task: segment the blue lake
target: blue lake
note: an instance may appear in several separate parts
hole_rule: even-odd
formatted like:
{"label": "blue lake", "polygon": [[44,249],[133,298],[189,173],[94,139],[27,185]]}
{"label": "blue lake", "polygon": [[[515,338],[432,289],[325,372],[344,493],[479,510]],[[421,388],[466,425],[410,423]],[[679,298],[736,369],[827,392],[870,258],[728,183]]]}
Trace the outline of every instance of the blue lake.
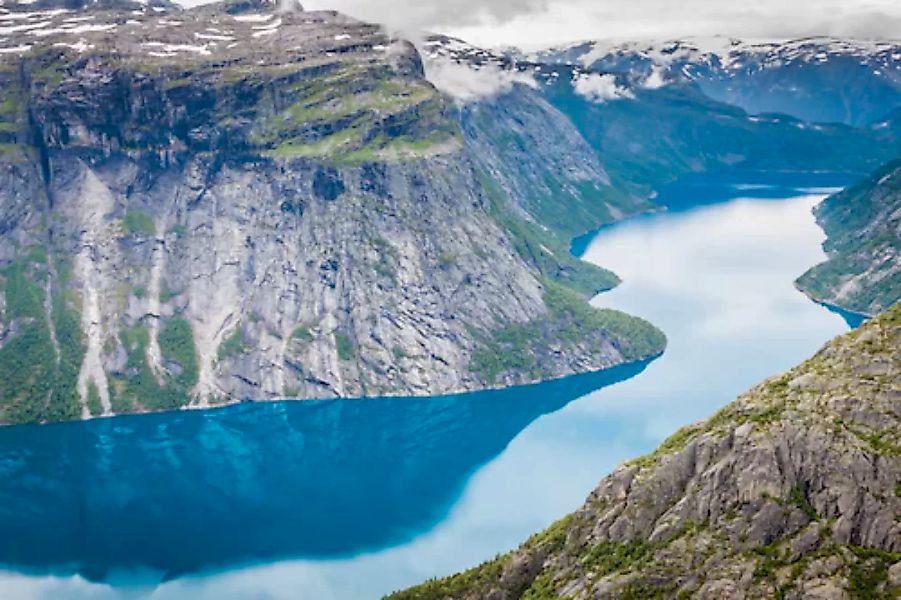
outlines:
{"label": "blue lake", "polygon": [[684,181],[658,198],[670,210],[629,220],[576,241],[574,246],[586,259],[616,271],[625,283],[592,302],[643,316],[664,330],[670,342],[666,353],[655,361],[523,388],[446,397],[242,405],[221,410],[128,417],[82,423],[0,429],[0,597],[308,598],[317,600],[375,598],[394,589],[471,566],[508,549],[581,504],[600,477],[626,459],[648,452],[678,427],[708,416],[759,380],[793,366],[849,326],[842,316],[814,303],[793,288],[793,279],[824,258],[820,245],[824,237],[809,211],[839,181],[824,177],[789,180],[771,177],[738,184],[728,180]]}

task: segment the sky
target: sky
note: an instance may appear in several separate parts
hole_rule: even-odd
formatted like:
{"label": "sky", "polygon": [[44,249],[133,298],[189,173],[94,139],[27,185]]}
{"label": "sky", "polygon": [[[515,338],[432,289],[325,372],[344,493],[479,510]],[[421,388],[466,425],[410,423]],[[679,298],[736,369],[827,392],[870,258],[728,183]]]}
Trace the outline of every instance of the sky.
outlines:
{"label": "sky", "polygon": [[706,0],[301,0],[307,9],[332,8],[365,20],[387,24],[392,29],[409,35],[422,30],[453,35],[482,46],[514,46],[534,48],[587,39],[672,39],[677,37],[721,35],[760,38],[790,38],[823,35],[869,39],[889,39],[901,37],[901,0]]}

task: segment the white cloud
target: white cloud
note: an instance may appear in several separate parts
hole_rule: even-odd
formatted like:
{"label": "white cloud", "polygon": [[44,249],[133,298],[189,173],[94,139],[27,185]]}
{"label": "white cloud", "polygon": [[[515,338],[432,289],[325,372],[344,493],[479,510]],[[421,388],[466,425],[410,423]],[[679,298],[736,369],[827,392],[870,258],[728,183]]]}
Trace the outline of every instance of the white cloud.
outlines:
{"label": "white cloud", "polygon": [[898,36],[901,31],[901,2],[893,0],[758,0],[753,3],[735,0],[538,0],[331,0],[304,0],[304,5],[309,9],[334,8],[366,20],[385,23],[401,31],[428,30],[456,36],[482,46],[515,45],[526,48],[534,48],[583,39],[639,39],[721,35],[729,36],[786,38],[825,35],[884,39]]}
{"label": "white cloud", "polygon": [[527,74],[502,69],[492,65],[486,65],[477,69],[465,64],[460,64],[448,59],[439,58],[426,61],[425,66],[427,79],[441,91],[449,95],[459,102],[466,103],[497,96],[510,91],[517,83],[537,89],[538,85],[533,77]]}
{"label": "white cloud", "polygon": [[647,78],[642,84],[643,88],[652,90],[654,89],[658,89],[666,85],[663,68],[655,65]]}
{"label": "white cloud", "polygon": [[617,85],[615,76],[607,74],[603,75],[595,74],[577,76],[573,83],[575,93],[593,102],[598,103],[625,98],[633,98],[634,94],[629,89]]}

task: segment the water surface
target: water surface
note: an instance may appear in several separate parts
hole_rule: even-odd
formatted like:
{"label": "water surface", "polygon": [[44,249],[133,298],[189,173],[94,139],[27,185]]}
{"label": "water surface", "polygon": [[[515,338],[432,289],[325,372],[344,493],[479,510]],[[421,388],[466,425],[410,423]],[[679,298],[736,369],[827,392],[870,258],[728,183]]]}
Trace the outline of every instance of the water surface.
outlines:
{"label": "water surface", "polygon": [[375,598],[385,592],[473,565],[511,547],[581,504],[600,477],[625,459],[647,452],[678,427],[709,415],[757,381],[795,365],[848,326],[842,317],[812,302],[793,288],[793,279],[824,257],[820,245],[824,237],[809,211],[827,192],[776,181],[704,184],[703,180],[673,187],[660,198],[671,210],[608,227],[581,243],[585,259],[615,270],[625,283],[593,302],[645,317],[664,330],[670,343],[659,360],[606,373],[502,391],[436,398],[244,405],[219,411],[117,418],[108,421],[0,430],[0,562],[9,566],[0,577],[0,589],[9,597],[114,597],[129,593],[164,598],[279,598],[342,599]]}

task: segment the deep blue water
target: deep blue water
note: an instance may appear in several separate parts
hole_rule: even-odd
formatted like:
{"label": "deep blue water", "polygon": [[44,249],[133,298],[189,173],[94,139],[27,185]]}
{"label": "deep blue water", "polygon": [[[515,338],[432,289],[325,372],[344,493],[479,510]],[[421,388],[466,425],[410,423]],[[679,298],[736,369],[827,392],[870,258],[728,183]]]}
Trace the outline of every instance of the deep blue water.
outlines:
{"label": "deep blue water", "polygon": [[215,568],[289,557],[340,556],[401,542],[442,519],[474,470],[501,452],[511,439],[536,418],[594,390],[634,376],[647,365],[642,363],[528,387],[424,399],[394,398],[243,405],[217,410],[136,416],[57,425],[14,428],[0,434],[0,562],[38,570],[73,570],[95,580],[120,571],[148,569],[165,578]]}
{"label": "deep blue water", "polygon": [[[755,382],[797,364],[848,326],[842,317],[810,301],[792,287],[793,280],[822,257],[822,234],[809,211],[827,192],[784,183],[715,182],[675,186],[660,198],[671,209],[606,228],[581,245],[584,258],[615,270],[625,283],[593,301],[646,317],[667,332],[668,352],[650,363],[528,387],[448,397],[241,405],[223,410],[172,413],[51,426],[0,429],[0,565],[0,597],[27,598],[153,596],[157,598],[308,598],[316,600],[374,598],[388,591],[472,565],[508,549],[579,505],[600,477],[623,460],[647,452],[680,426],[710,415]],[[806,182],[817,189],[835,183],[826,180]]]}

